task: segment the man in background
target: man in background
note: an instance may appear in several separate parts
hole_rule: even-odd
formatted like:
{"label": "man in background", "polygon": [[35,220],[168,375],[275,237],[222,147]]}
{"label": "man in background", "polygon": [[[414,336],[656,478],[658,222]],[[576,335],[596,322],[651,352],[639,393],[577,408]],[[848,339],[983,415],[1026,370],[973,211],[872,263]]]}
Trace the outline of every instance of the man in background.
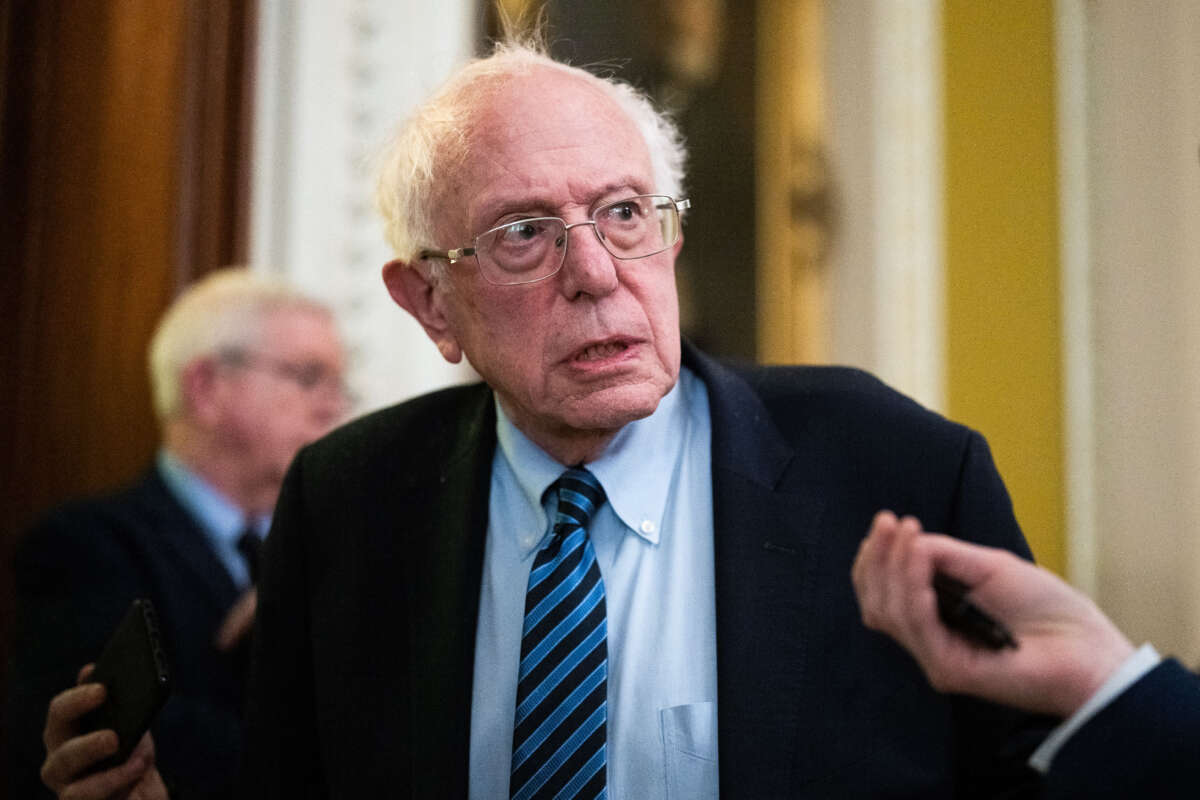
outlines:
{"label": "man in background", "polygon": [[[147,597],[156,605],[172,674],[172,694],[153,726],[153,754],[147,739],[137,756],[154,758],[166,781],[185,798],[230,797],[243,740],[242,714],[248,658],[246,636],[255,615],[257,556],[287,467],[299,448],[328,431],[345,413],[344,356],[331,312],[324,305],[283,284],[240,270],[225,270],[207,277],[179,297],[160,322],[149,349],[149,370],[163,444],[153,464],[136,483],[111,495],[71,503],[48,514],[20,544],[14,562],[18,614],[7,717],[12,797],[40,797],[39,771],[45,757],[45,782],[59,793],[77,780],[120,784],[119,768],[85,778],[88,766],[116,750],[112,731],[76,737],[71,720],[99,703],[99,686],[90,684],[58,695],[74,684],[81,665],[93,661],[134,598]],[[42,739],[48,704],[57,695],[71,710],[65,724],[52,722]]]}

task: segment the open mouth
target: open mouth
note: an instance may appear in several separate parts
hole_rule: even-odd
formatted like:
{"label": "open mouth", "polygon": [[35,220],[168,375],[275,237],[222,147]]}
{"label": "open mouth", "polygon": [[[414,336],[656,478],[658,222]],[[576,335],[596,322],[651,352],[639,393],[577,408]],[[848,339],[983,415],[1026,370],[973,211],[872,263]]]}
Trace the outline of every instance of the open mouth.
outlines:
{"label": "open mouth", "polygon": [[595,344],[581,350],[571,360],[576,363],[586,363],[604,360],[620,354],[627,350],[630,345],[626,342],[613,341]]}

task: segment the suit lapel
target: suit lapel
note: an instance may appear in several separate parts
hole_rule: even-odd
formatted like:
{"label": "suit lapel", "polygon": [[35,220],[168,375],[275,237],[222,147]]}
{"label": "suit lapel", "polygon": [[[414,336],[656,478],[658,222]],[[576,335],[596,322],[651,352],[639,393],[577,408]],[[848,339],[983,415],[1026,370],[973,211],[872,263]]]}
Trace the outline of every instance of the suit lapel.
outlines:
{"label": "suit lapel", "polygon": [[207,538],[194,519],[171,493],[156,468],[152,468],[135,490],[137,513],[142,518],[135,523],[135,529],[149,532],[157,538],[151,548],[167,552],[183,566],[182,573],[191,575],[201,589],[200,594],[222,615],[234,601],[238,592],[227,571],[212,549]]}
{"label": "suit lapel", "polygon": [[[487,523],[491,465],[495,447],[495,419],[491,393],[482,388],[462,414],[447,414],[444,429],[430,432],[430,451],[448,454],[408,489],[395,518],[405,520],[406,540],[417,544],[405,566],[407,588],[411,710],[409,740],[413,745],[414,796],[466,796],[469,761],[470,701],[473,681],[475,636]],[[423,510],[413,519],[413,508]]]}
{"label": "suit lapel", "polygon": [[797,455],[778,431],[761,400],[742,378],[688,348],[685,360],[704,380],[709,392],[712,423],[712,456],[718,680],[718,739],[722,796],[784,796],[789,790],[810,652],[817,556],[816,533],[825,506],[820,496],[790,479],[796,471]]}
{"label": "suit lapel", "polygon": [[[781,796],[790,790],[811,651],[819,552],[816,532],[824,512],[823,499],[798,475],[796,454],[775,426],[761,400],[743,379],[685,345],[684,362],[699,374],[708,388],[713,430],[712,456],[718,668],[718,705],[721,790],[724,796]],[[470,704],[479,590],[486,533],[491,464],[495,448],[495,416],[490,392],[483,388],[462,414],[447,413],[445,427],[429,432],[428,452],[448,454],[420,476],[411,476],[395,495],[394,519],[403,519],[420,546],[395,574],[404,574],[408,613],[411,714],[409,729],[417,796],[465,796],[469,763]]]}

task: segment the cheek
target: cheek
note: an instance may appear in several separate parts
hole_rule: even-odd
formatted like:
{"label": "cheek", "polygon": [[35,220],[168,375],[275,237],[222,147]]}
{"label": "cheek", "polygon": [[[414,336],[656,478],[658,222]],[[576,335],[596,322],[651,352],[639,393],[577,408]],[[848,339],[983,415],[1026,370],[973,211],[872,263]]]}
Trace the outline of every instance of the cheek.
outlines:
{"label": "cheek", "polygon": [[482,292],[470,302],[456,307],[453,312],[456,336],[473,366],[487,379],[490,373],[513,377],[540,372],[544,367],[541,358],[548,333],[546,322],[550,317],[553,296],[524,287],[523,291]]}
{"label": "cheek", "polygon": [[655,333],[658,349],[678,349],[679,325],[678,295],[676,289],[673,265],[669,264],[659,265],[660,271],[656,271],[649,281],[643,284],[638,292],[646,315]]}
{"label": "cheek", "polygon": [[671,278],[664,282],[664,286],[655,304],[652,312],[657,316],[658,325],[668,329],[669,333],[678,333],[679,320],[678,297],[672,273]]}

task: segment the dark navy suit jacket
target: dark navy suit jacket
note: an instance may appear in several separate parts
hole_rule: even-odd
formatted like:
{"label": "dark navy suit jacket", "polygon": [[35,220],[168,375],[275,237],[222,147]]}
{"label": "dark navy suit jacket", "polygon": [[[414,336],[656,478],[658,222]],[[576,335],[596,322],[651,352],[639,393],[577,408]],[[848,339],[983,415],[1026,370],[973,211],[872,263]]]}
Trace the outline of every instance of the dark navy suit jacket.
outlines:
{"label": "dark navy suit jacket", "polygon": [[[854,555],[878,508],[918,515],[928,528],[1029,555],[1003,486],[981,436],[925,410],[862,372],[836,368],[725,368],[686,347],[685,363],[703,379],[711,396],[720,782],[722,798],[910,798],[1036,796],[1041,782],[1024,761],[1046,732],[1045,721],[983,703],[935,693],[902,648],[861,624],[849,574]],[[466,795],[473,655],[495,433],[493,398],[486,386],[447,389],[365,417],[300,452],[286,481],[265,553],[251,694],[248,797],[462,797]]]}
{"label": "dark navy suit jacket", "polygon": [[1075,733],[1056,755],[1047,778],[1047,796],[1081,798],[1132,798],[1150,800],[1157,798],[1193,798],[1200,794],[1200,677],[1184,669],[1178,662],[1170,658],[1146,675]]}
{"label": "dark navy suit jacket", "polygon": [[7,713],[11,797],[18,798],[49,796],[37,777],[44,755],[41,734],[50,697],[73,685],[80,666],[97,658],[106,640],[135,597],[150,597],[157,609],[173,678],[173,692],[153,727],[159,768],[180,799],[230,797],[244,735],[242,719],[248,652],[218,653],[212,644],[217,629],[239,592],[195,522],[168,490],[156,468],[150,469],[136,485],[110,496],[73,503],[53,512],[22,540],[14,563],[18,613]]}

